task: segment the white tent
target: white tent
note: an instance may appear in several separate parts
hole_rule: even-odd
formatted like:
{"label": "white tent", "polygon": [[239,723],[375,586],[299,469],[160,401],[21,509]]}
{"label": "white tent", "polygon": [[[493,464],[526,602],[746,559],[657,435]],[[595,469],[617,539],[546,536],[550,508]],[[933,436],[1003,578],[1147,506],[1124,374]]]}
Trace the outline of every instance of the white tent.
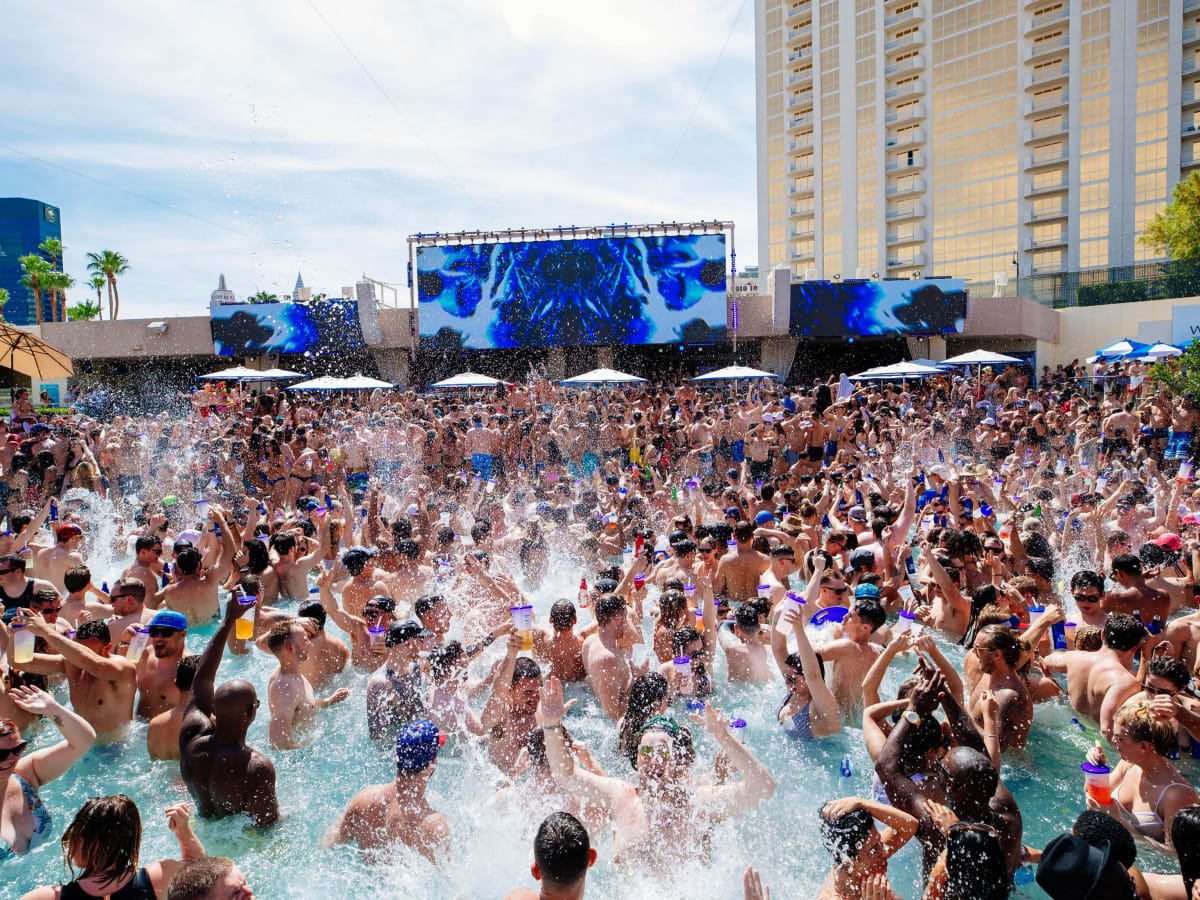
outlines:
{"label": "white tent", "polygon": [[306,377],[301,373],[279,368],[272,368],[258,373],[256,377],[259,380],[281,380],[291,378],[301,378]]}
{"label": "white tent", "polygon": [[934,375],[944,374],[944,370],[934,367],[918,365],[911,362],[901,362],[892,365],[876,367],[850,377],[850,381],[890,380],[897,379],[921,378]]}
{"label": "white tent", "polygon": [[733,365],[690,379],[694,381],[707,381],[728,380],[748,378],[778,378],[779,376],[773,373],[743,366]]}
{"label": "white tent", "polygon": [[571,385],[610,383],[645,383],[647,379],[606,368],[600,368],[564,380],[560,383]]}
{"label": "white tent", "polygon": [[235,366],[230,368],[211,373],[196,376],[197,379],[212,380],[249,380],[261,377],[261,373],[256,370],[250,369],[244,366]]}
{"label": "white tent", "polygon": [[494,387],[506,383],[501,380],[473,372],[465,372],[429,385],[434,388],[448,388]]}
{"label": "white tent", "polygon": [[946,359],[943,364],[954,365],[976,365],[980,366],[991,365],[1002,365],[1012,363],[1024,363],[1022,359],[986,350],[976,350]]}
{"label": "white tent", "polygon": [[365,376],[360,373],[357,373],[352,376],[341,379],[343,383],[343,389],[350,390],[392,389],[392,383]]}
{"label": "white tent", "polygon": [[290,386],[288,390],[303,390],[322,391],[343,390],[347,389],[343,379],[331,376],[323,376],[301,382]]}

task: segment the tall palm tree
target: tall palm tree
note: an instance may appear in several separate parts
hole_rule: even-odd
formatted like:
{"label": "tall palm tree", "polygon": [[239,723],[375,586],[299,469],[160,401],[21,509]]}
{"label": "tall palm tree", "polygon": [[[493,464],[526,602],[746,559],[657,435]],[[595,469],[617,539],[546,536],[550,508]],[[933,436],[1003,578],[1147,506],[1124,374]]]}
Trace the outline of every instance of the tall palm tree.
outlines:
{"label": "tall palm tree", "polygon": [[129,268],[128,260],[119,253],[111,250],[103,250],[98,253],[90,251],[87,256],[89,260],[88,271],[103,274],[107,280],[109,291],[110,320],[115,320],[119,315],[119,294],[116,284],[116,276],[126,273]]}
{"label": "tall palm tree", "polygon": [[[49,237],[43,240],[39,246],[39,251],[50,258],[50,267],[52,272],[59,272],[59,261],[63,255],[63,246],[61,240],[57,238]],[[59,291],[54,285],[50,285],[51,297],[51,308],[52,320],[59,321],[58,308],[58,297]],[[65,310],[65,298],[62,304]]]}
{"label": "tall palm tree", "polygon": [[250,303],[274,303],[278,302],[278,296],[263,290],[260,291],[248,298]]}
{"label": "tall palm tree", "polygon": [[96,318],[102,319],[102,312],[99,311],[101,306],[102,300],[101,292],[107,283],[107,280],[103,274],[96,273],[92,275],[88,282],[89,286],[96,291],[98,312]]}
{"label": "tall palm tree", "polygon": [[10,298],[9,293],[6,289],[0,287],[0,323],[3,323],[3,308],[7,303]]}
{"label": "tall palm tree", "polygon": [[[70,275],[64,272],[52,270],[45,280],[47,288],[52,292],[52,321],[66,321],[66,308],[67,300],[65,292],[76,284],[74,278]],[[56,301],[61,297],[61,303]]]}
{"label": "tall palm tree", "polygon": [[19,263],[24,273],[20,280],[21,285],[33,292],[35,302],[36,318],[36,323],[40,325],[43,321],[43,311],[41,301],[41,291],[47,288],[47,282],[52,274],[49,263],[43,258],[36,254],[29,254],[19,258]]}

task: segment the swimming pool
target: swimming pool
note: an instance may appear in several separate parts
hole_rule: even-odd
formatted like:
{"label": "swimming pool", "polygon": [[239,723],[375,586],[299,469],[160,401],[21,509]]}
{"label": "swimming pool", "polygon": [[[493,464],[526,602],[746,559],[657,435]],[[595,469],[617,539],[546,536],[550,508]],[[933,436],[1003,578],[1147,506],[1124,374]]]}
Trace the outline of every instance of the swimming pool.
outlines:
{"label": "swimming pool", "polygon": [[[257,832],[242,818],[192,822],[210,854],[234,857],[260,898],[357,897],[492,898],[534,883],[529,874],[533,833],[550,809],[517,794],[497,799],[501,779],[477,748],[452,739],[443,752],[429,788],[430,803],[447,817],[454,855],[440,872],[415,853],[400,848],[388,864],[365,866],[353,848],[318,849],[320,838],[351,797],[366,784],[389,782],[395,773],[388,747],[367,741],[363,676],[343,672],[325,691],[344,686],[354,691],[350,700],[322,711],[308,748],[282,753],[268,750],[265,688],[274,658],[257,653],[223,659],[217,682],[243,676],[254,683],[264,704],[247,740],[274,759],[283,821],[267,834]],[[592,835],[601,857],[589,875],[589,896],[622,898],[665,897],[740,897],[742,872],[748,863],[759,869],[777,897],[815,897],[831,862],[819,843],[815,811],[829,799],[851,793],[869,797],[872,767],[857,727],[815,745],[800,745],[784,736],[773,718],[784,692],[781,682],[769,689],[725,686],[723,655],[718,651],[719,708],[747,720],[746,742],[779,782],[776,794],[751,815],[716,828],[709,860],[698,849],[692,861],[673,870],[613,872],[611,834]],[[145,751],[145,725],[138,724],[122,748],[99,747],[42,795],[54,817],[54,839],[22,858],[5,863],[6,898],[40,884],[65,880],[58,839],[80,805],[90,796],[125,792],[137,801],[144,820],[143,860],[175,855],[177,846],[161,819],[166,805],[189,799],[174,763],[150,762]],[[1037,706],[1027,753],[1007,759],[1002,776],[1023,811],[1026,843],[1039,847],[1071,824],[1083,805],[1079,765],[1093,739],[1071,724],[1071,707],[1061,701]],[[630,774],[629,766],[615,751],[615,732],[588,693],[565,720],[575,737],[586,740],[609,774]],[[551,567],[551,574],[533,595],[536,612],[543,620],[554,598],[576,596],[579,573],[566,564]],[[893,888],[904,898],[919,898],[920,849],[915,840],[891,862]],[[697,727],[695,773],[710,771],[716,752],[712,739]],[[1139,847],[1139,864],[1151,871],[1178,871],[1166,858]],[[890,669],[880,695],[890,698],[908,672],[903,658]],[[216,626],[205,626],[188,633],[188,652],[200,652]],[[1200,778],[1196,762],[1185,758],[1178,765],[1191,782]],[[40,747],[56,738],[52,729],[43,728],[31,743]],[[940,642],[954,664],[962,664],[963,649]],[[1045,897],[1035,884],[1027,884],[1013,896]],[[501,652],[495,645],[473,668],[473,673]],[[850,754],[852,775],[843,779],[839,764]]]}

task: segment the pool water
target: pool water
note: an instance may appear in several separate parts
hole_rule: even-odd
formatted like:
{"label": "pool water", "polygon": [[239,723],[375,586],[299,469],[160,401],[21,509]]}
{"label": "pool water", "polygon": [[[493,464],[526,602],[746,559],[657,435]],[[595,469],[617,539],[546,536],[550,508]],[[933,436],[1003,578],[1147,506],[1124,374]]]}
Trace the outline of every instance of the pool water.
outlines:
{"label": "pool water", "polygon": [[[371,745],[366,732],[364,678],[345,672],[319,691],[323,695],[342,685],[354,692],[348,701],[321,712],[307,748],[289,752],[268,750],[266,684],[275,660],[258,652],[246,657],[224,657],[217,681],[245,676],[257,686],[263,706],[247,740],[274,760],[283,822],[262,834],[240,817],[218,821],[192,820],[195,830],[210,854],[234,857],[260,898],[351,896],[359,897],[496,898],[519,886],[536,886],[529,873],[533,833],[550,809],[517,790],[497,798],[501,779],[478,748],[453,737],[443,751],[429,789],[430,803],[447,817],[452,837],[452,858],[439,870],[408,849],[398,848],[387,864],[365,865],[353,848],[318,849],[320,838],[356,792],[368,784],[390,782],[395,770],[386,744]],[[873,770],[857,727],[830,739],[803,746],[783,735],[773,716],[784,695],[782,681],[771,687],[727,687],[723,656],[718,650],[716,703],[725,713],[746,719],[746,743],[779,782],[776,794],[751,815],[717,827],[708,858],[698,848],[691,862],[674,869],[613,872],[611,834],[592,835],[600,858],[588,877],[589,896],[618,898],[669,897],[740,897],[742,873],[748,863],[759,869],[777,897],[814,897],[830,868],[830,856],[820,847],[815,812],[829,799],[850,794],[869,797]],[[66,880],[58,839],[80,805],[90,796],[124,792],[134,798],[143,814],[143,860],[177,856],[177,847],[161,816],[167,805],[189,799],[174,763],[150,762],[145,751],[145,725],[137,724],[124,745],[97,748],[41,795],[54,816],[53,840],[21,858],[5,863],[3,897],[17,896],[36,885]],[[1079,765],[1093,739],[1073,725],[1071,707],[1060,701],[1038,706],[1027,752],[1007,758],[1002,775],[1024,814],[1025,842],[1038,847],[1070,825],[1084,805]],[[568,695],[582,698],[565,722],[577,739],[586,740],[608,773],[633,778],[628,764],[616,754],[615,731],[586,690],[574,685]],[[893,889],[903,898],[920,898],[920,849],[915,840],[892,860]],[[543,621],[554,598],[575,596],[579,574],[563,564],[532,595],[537,616]],[[716,752],[714,741],[696,725],[696,774],[710,772]],[[891,697],[913,662],[901,659],[890,669],[880,695]],[[1178,871],[1160,855],[1139,847],[1140,865],[1151,871]],[[188,652],[200,652],[215,629],[213,624],[188,633]],[[495,645],[471,668],[474,676],[503,652]],[[43,727],[31,743],[41,747],[57,738],[53,729]],[[1196,763],[1189,758],[1179,763],[1186,778],[1197,779]],[[1045,897],[1035,884],[1027,884],[1013,896]],[[961,665],[963,650],[942,642],[951,661]],[[848,753],[853,774],[842,778],[839,763]]]}

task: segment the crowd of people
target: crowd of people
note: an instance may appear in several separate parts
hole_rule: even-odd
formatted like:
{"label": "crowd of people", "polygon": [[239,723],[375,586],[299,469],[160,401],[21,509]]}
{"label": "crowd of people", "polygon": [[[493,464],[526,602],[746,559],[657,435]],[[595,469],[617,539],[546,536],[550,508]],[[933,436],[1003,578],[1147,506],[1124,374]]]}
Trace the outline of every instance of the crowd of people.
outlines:
{"label": "crowd of people", "polygon": [[[1097,379],[1076,364],[1056,369],[952,370],[917,383],[880,382],[845,391],[836,377],[796,386],[761,381],[707,390],[679,380],[615,389],[570,390],[537,373],[486,394],[307,395],[218,384],[194,392],[191,416],[14,417],[0,455],[3,688],[0,692],[0,862],[14,859],[60,834],[68,880],[21,887],[26,898],[252,898],[237,859],[208,855],[191,822],[242,816],[266,837],[304,801],[277,792],[277,766],[318,740],[333,754],[347,737],[319,727],[322,710],[351,699],[366,704],[360,734],[388,749],[389,781],[363,785],[324,831],[325,853],[350,844],[368,866],[407,848],[436,867],[454,866],[455,836],[429,787],[448,738],[477,747],[506,786],[543,797],[554,810],[535,830],[530,883],[496,887],[496,897],[582,898],[590,869],[655,871],[706,854],[718,823],[753,816],[795,772],[773,770],[744,740],[746,721],[726,714],[731,693],[782,696],[772,727],[799,747],[858,732],[875,769],[870,797],[829,796],[816,815],[828,876],[810,892],[823,900],[1002,899],[1032,880],[1051,898],[1200,900],[1200,797],[1187,774],[1200,751],[1200,700],[1192,686],[1200,651],[1200,497],[1192,473],[1198,409],[1155,382],[1148,368],[1119,366]],[[141,860],[142,812],[125,793],[92,797],[72,816],[56,799],[54,780],[116,749],[175,764],[193,802],[163,809],[179,858]],[[1078,813],[1053,840],[1032,845],[1002,773],[1032,766],[1026,745],[1046,725],[1038,706],[1071,706],[1074,725],[1095,737],[1075,779],[1053,786]],[[889,859],[912,840],[920,849],[920,895],[889,880]],[[275,659],[265,681],[219,678],[223,660]],[[608,735],[604,755],[577,738],[581,698]],[[544,604],[541,586],[566,570],[579,592]],[[768,897],[774,873],[746,869],[745,897]],[[105,539],[89,511],[98,497],[114,505]],[[266,746],[247,743],[265,695]],[[716,751],[711,771],[697,764],[702,748]]]}

